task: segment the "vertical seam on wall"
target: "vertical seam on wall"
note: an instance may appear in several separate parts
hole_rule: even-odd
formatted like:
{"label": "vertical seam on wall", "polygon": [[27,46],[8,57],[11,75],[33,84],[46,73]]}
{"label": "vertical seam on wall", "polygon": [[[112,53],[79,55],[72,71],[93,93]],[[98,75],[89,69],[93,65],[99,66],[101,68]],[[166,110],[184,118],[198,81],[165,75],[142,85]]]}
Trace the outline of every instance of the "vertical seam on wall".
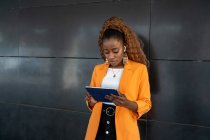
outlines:
{"label": "vertical seam on wall", "polygon": [[[18,16],[17,14],[17,20],[18,24],[15,26],[17,26],[16,29],[17,27],[18,41],[18,58],[20,55],[20,33],[21,35],[20,31],[21,32],[20,28],[21,30],[20,25],[20,19],[21,7],[20,9],[21,5],[20,7],[21,1],[22,0],[18,0],[18,9],[17,7],[18,11],[17,9]],[[19,61],[19,60],[18,59],[18,61]]]}
{"label": "vertical seam on wall", "polygon": [[149,0],[149,50],[148,55],[149,53],[148,59],[151,60],[151,28],[152,14],[152,0]]}
{"label": "vertical seam on wall", "polygon": [[[152,15],[152,0],[149,0],[149,46],[148,55],[149,55],[148,58],[150,62],[151,60],[151,29]],[[145,139],[147,140],[148,138],[147,139],[148,131],[148,116],[146,113],[146,134]]]}

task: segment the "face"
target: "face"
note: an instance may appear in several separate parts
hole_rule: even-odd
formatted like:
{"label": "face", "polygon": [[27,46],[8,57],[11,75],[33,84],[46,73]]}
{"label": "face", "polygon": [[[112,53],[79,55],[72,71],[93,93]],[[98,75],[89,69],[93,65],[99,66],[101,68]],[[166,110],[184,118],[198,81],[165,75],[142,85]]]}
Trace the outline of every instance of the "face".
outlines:
{"label": "face", "polygon": [[122,62],[123,58],[124,50],[124,46],[121,40],[119,40],[115,38],[112,38],[108,39],[104,39],[103,42],[103,52],[104,56],[108,59],[108,61],[112,67],[118,67],[123,66],[123,60]]}

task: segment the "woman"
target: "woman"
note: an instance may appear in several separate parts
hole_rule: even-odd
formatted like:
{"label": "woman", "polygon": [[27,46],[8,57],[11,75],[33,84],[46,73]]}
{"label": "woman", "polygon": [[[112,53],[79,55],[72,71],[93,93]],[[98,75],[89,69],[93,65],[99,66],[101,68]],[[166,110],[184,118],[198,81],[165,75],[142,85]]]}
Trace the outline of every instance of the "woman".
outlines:
{"label": "woman", "polygon": [[105,21],[100,33],[99,38],[100,53],[105,62],[104,64],[100,64],[95,66],[90,84],[90,86],[99,87],[118,89],[119,96],[112,95],[104,97],[112,102],[112,104],[109,104],[98,102],[88,93],[86,95],[86,101],[89,109],[92,111],[87,130],[85,140],[140,140],[140,136],[137,121],[143,114],[149,111],[151,107],[150,92],[150,88],[148,76],[147,67],[148,62],[142,50],[142,44],[138,41],[137,37],[133,31],[125,24],[123,20],[117,17],[112,17]]}

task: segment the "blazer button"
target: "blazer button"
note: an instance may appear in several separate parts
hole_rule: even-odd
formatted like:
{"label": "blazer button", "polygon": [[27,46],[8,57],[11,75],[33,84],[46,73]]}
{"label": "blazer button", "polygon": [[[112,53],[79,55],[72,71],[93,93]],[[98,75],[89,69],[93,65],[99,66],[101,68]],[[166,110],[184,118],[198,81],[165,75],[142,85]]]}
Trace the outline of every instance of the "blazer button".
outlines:
{"label": "blazer button", "polygon": [[107,136],[109,133],[109,131],[106,131]]}

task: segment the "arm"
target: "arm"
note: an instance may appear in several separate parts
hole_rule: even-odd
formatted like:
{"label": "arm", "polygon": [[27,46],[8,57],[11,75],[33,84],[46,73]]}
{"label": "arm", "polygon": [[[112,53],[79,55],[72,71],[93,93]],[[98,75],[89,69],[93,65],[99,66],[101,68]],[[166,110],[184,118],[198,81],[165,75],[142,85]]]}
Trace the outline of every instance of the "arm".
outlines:
{"label": "arm", "polygon": [[[88,107],[91,112],[94,106],[97,102],[95,100],[89,93],[86,93],[86,97],[85,98],[87,107]],[[91,81],[89,85],[91,86],[95,86],[96,84],[95,79],[96,75],[95,68],[96,70],[96,66],[93,71]]]}
{"label": "arm", "polygon": [[120,96],[111,95],[111,96],[104,97],[115,103],[115,105],[125,107],[132,111],[133,111],[134,117],[139,118],[145,113],[149,111],[151,107],[150,92],[150,88],[148,74],[146,66],[145,66],[142,71],[141,74],[141,80],[139,85],[138,96],[136,101],[131,101],[127,99],[125,95],[121,94],[120,95]]}
{"label": "arm", "polygon": [[151,101],[150,88],[148,73],[147,68],[145,65],[144,67],[141,74],[141,80],[139,86],[139,90],[138,97],[137,101],[135,101],[138,107],[137,108],[137,113],[133,115],[136,116],[137,119],[141,117],[142,115],[146,113],[151,109],[152,105]]}

